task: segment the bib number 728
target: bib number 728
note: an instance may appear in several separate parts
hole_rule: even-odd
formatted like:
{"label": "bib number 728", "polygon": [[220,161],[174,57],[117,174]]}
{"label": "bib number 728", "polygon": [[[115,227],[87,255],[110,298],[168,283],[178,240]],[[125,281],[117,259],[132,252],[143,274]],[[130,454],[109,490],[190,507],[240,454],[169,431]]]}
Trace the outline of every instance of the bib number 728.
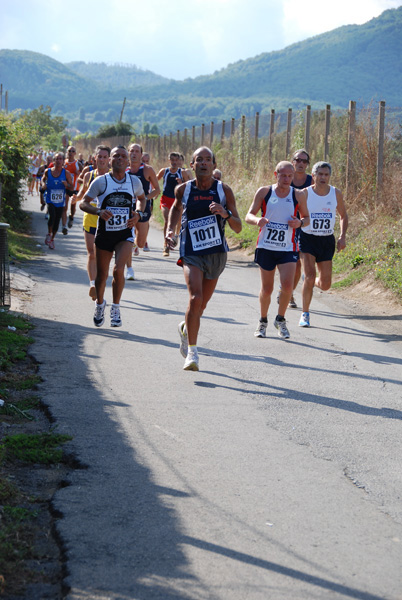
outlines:
{"label": "bib number 728", "polygon": [[285,230],[281,229],[282,230],[268,228],[267,231],[266,241],[278,241],[283,242],[285,239]]}

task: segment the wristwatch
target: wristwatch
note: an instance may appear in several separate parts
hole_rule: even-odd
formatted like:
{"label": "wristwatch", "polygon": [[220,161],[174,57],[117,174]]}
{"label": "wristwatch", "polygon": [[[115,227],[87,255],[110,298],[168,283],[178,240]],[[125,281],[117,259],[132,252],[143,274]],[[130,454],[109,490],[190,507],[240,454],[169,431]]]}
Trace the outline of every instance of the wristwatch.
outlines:
{"label": "wristwatch", "polygon": [[101,211],[101,209],[98,209],[96,213],[99,218]]}
{"label": "wristwatch", "polygon": [[233,215],[232,211],[230,211],[230,210],[226,208],[226,210],[228,214],[227,218],[225,219],[226,221],[230,219]]}

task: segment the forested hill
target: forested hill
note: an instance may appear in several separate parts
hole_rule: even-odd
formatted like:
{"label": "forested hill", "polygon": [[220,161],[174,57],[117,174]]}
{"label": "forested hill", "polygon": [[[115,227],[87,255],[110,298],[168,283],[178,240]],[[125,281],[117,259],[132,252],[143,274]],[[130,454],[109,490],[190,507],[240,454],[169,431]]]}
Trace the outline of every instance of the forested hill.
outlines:
{"label": "forested hill", "polygon": [[40,104],[51,105],[55,113],[67,117],[71,125],[83,131],[94,130],[103,122],[116,120],[120,114],[123,98],[127,97],[124,119],[138,128],[146,121],[157,124],[160,131],[173,131],[212,120],[238,118],[241,114],[252,115],[256,111],[267,114],[271,108],[284,111],[290,106],[295,109],[310,104],[315,108],[322,108],[327,102],[333,107],[346,108],[350,99],[363,103],[384,98],[388,106],[401,107],[402,71],[402,7],[385,11],[378,17],[362,25],[348,25],[292,45],[280,51],[267,53],[235,63],[210,75],[182,81],[168,80],[160,76],[133,66],[109,66],[102,63],[72,63],[65,65],[38,53],[16,50],[0,50],[0,81],[9,92],[9,108],[34,108]]}

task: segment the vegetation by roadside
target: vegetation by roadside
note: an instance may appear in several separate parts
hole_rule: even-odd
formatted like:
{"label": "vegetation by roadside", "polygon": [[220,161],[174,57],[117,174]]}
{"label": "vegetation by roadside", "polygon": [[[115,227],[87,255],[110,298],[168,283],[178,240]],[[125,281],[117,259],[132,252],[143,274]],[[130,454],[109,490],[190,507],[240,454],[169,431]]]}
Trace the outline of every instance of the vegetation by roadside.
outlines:
{"label": "vegetation by roadside", "polygon": [[45,597],[62,598],[62,554],[55,536],[51,504],[52,497],[57,488],[64,483],[68,470],[68,457],[61,446],[72,438],[56,433],[46,415],[45,409],[35,389],[40,380],[35,362],[29,357],[29,347],[33,340],[31,334],[33,327],[27,319],[3,310],[0,314],[0,523],[0,594],[10,598]]}

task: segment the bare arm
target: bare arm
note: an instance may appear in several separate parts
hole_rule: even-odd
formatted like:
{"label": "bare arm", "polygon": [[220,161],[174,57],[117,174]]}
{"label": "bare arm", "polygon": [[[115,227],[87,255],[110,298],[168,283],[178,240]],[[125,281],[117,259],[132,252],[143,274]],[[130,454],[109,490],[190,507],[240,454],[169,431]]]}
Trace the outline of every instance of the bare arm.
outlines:
{"label": "bare arm", "polygon": [[165,168],[164,168],[160,169],[160,170],[157,175],[157,178],[158,180],[162,178],[164,174],[165,170]]}
{"label": "bare arm", "polygon": [[296,198],[298,202],[299,208],[300,219],[296,217],[292,217],[292,219],[288,221],[288,225],[293,228],[303,227],[308,225],[310,222],[310,218],[308,209],[307,204],[307,193],[305,189],[299,191],[295,191]]}
{"label": "bare arm", "polygon": [[84,195],[88,189],[89,187],[90,176],[90,172],[87,171],[87,172],[84,177],[79,193],[73,195],[71,201],[74,205],[77,201],[81,201]]}
{"label": "bare arm", "polygon": [[254,197],[253,201],[245,218],[246,223],[258,226],[260,229],[266,225],[269,221],[267,218],[258,216],[258,212],[261,210],[264,199],[268,192],[270,188],[266,186],[258,189]]}
{"label": "bare arm", "polygon": [[344,202],[342,193],[336,188],[337,207],[337,211],[340,217],[340,235],[337,242],[337,251],[340,251],[346,247],[346,234],[348,227],[348,216]]}
{"label": "bare arm", "polygon": [[156,174],[154,170],[151,166],[148,166],[146,170],[145,176],[152,186],[152,191],[148,194],[147,199],[150,200],[156,198],[160,193],[160,188],[157,175]]}
{"label": "bare arm", "polygon": [[[230,227],[235,233],[239,233],[242,229],[242,223],[239,215],[237,209],[234,195],[232,189],[227,185],[223,183],[223,186],[226,198],[226,204],[227,210],[222,204],[218,203],[212,202],[209,207],[212,214],[217,214],[226,220]],[[231,211],[232,215],[230,216],[227,209]]]}
{"label": "bare arm", "polygon": [[167,243],[171,246],[173,246],[172,242],[177,225],[182,213],[182,199],[185,187],[185,183],[180,185],[176,186],[175,191],[175,200],[171,208],[169,213],[167,229],[166,238]]}

